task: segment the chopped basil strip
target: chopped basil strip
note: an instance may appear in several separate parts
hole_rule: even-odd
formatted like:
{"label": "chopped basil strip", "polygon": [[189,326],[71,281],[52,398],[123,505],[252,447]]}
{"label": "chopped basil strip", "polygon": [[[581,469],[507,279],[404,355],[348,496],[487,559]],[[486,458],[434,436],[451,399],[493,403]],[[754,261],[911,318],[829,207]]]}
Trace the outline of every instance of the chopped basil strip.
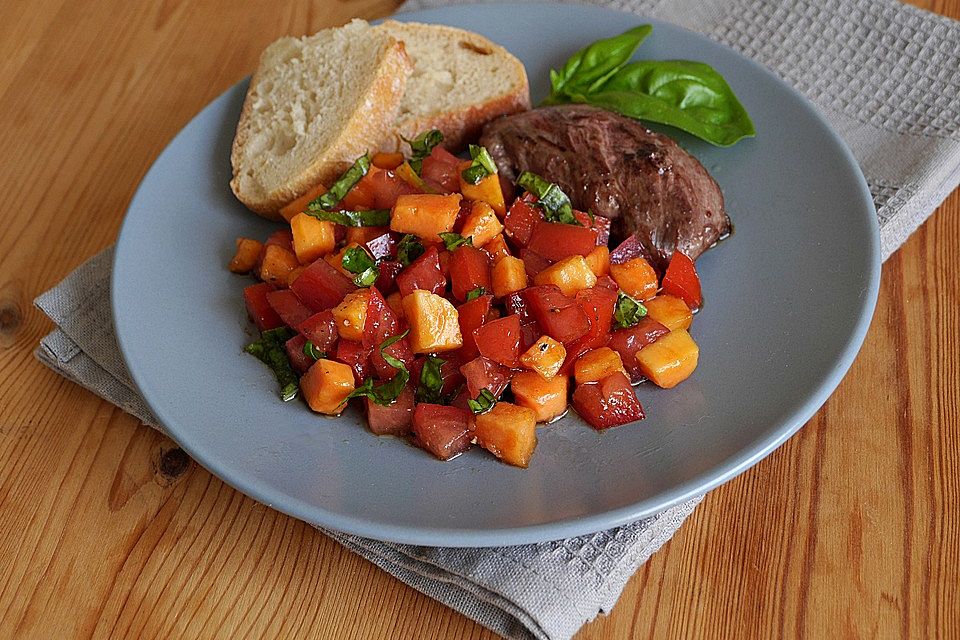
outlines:
{"label": "chopped basil strip", "polygon": [[341,262],[344,269],[355,274],[359,274],[375,266],[375,261],[362,247],[356,246],[348,249],[344,254]]}
{"label": "chopped basil strip", "polygon": [[645,306],[624,292],[620,291],[617,299],[614,316],[615,321],[620,328],[626,328],[631,327],[637,324],[641,318],[647,314],[647,310]]}
{"label": "chopped basil strip", "polygon": [[476,399],[468,399],[467,403],[469,407],[474,414],[481,414],[491,409],[496,404],[497,399],[488,389],[483,388]]}
{"label": "chopped basil strip", "polygon": [[416,398],[417,402],[424,402],[434,404],[440,404],[442,401],[441,391],[444,383],[442,378],[441,367],[446,361],[435,356],[428,356],[425,361],[421,370],[420,378],[416,394]]}
{"label": "chopped basil strip", "polygon": [[478,185],[483,178],[497,173],[497,168],[493,159],[484,146],[469,144],[469,150],[472,161],[470,165],[461,172],[462,179],[469,184]]}
{"label": "chopped basil strip", "polygon": [[378,209],[358,211],[339,210],[335,211],[328,211],[321,208],[315,201],[308,204],[307,214],[320,220],[332,222],[349,227],[361,227],[390,226],[390,209]]}
{"label": "chopped basil strip", "polygon": [[280,386],[280,396],[283,401],[290,401],[297,396],[299,389],[299,379],[292,367],[285,349],[285,342],[295,335],[293,331],[286,327],[263,331],[258,340],[247,345],[243,351],[256,357],[270,367],[274,373]]}
{"label": "chopped basil strip", "polygon": [[465,237],[455,232],[445,232],[437,234],[443,241],[447,250],[453,250],[460,246],[467,245],[472,246],[472,237],[470,236]]}
{"label": "chopped basil strip", "polygon": [[411,140],[404,139],[411,147],[412,156],[408,162],[418,176],[422,172],[422,160],[430,155],[434,147],[440,144],[444,138],[442,132],[436,129],[423,132]]}
{"label": "chopped basil strip", "polygon": [[470,301],[480,297],[486,293],[484,287],[479,286],[466,293],[466,301]]}
{"label": "chopped basil strip", "polygon": [[371,160],[369,154],[364,154],[331,185],[327,192],[321,195],[310,203],[308,207],[313,210],[314,205],[323,210],[332,210],[347,194],[367,173],[371,165]]}
{"label": "chopped basil strip", "polygon": [[555,183],[551,183],[539,176],[528,171],[523,171],[518,178],[517,183],[527,191],[536,196],[539,200],[536,204],[544,210],[547,221],[576,225],[580,224],[574,215],[571,203],[568,196]]}
{"label": "chopped basil strip", "polygon": [[303,353],[314,360],[318,360],[326,357],[328,355],[324,352],[319,350],[311,341],[307,341],[303,348]]}
{"label": "chopped basil strip", "polygon": [[408,266],[426,251],[417,236],[410,234],[406,234],[400,241],[397,246],[397,257],[399,261],[404,267]]}
{"label": "chopped basil strip", "polygon": [[354,277],[353,282],[357,287],[370,287],[376,282],[379,277],[379,267],[373,266],[362,272]]}
{"label": "chopped basil strip", "polygon": [[375,403],[382,406],[388,406],[397,400],[409,380],[409,372],[403,362],[386,353],[385,350],[406,336],[410,330],[406,330],[402,333],[387,339],[379,346],[380,353],[389,366],[393,367],[397,372],[392,379],[379,385],[375,385],[372,377],[369,377],[344,399],[344,404],[352,398],[363,397],[369,398]]}

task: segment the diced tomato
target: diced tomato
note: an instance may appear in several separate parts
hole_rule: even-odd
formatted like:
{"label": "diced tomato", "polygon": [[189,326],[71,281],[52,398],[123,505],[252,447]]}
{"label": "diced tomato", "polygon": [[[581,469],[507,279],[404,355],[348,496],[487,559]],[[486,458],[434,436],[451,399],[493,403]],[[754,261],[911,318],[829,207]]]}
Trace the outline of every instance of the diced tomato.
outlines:
{"label": "diced tomato", "polygon": [[365,244],[379,237],[390,233],[389,225],[379,227],[345,227],[345,240],[346,244]]}
{"label": "diced tomato", "polygon": [[519,366],[519,356],[521,352],[521,324],[519,315],[510,315],[503,318],[487,323],[474,331],[474,337],[478,350],[483,357],[511,368]]}
{"label": "diced tomato", "polygon": [[615,292],[615,293],[619,291],[619,287],[614,279],[608,275],[598,278],[595,288],[604,288],[609,289]]}
{"label": "diced tomato", "polygon": [[429,156],[423,160],[421,175],[427,184],[446,193],[451,193],[459,190],[459,165],[463,161],[441,147],[435,147]]}
{"label": "diced tomato", "polygon": [[459,352],[466,361],[475,358],[479,353],[474,337],[473,332],[485,323],[494,297],[490,294],[481,296],[463,304],[458,309],[459,322],[463,339],[463,345]]}
{"label": "diced tomato", "polygon": [[361,343],[349,340],[341,339],[337,344],[336,353],[334,359],[350,366],[354,373],[356,384],[360,385],[370,372],[370,358],[371,348],[363,346]]}
{"label": "diced tomato", "polygon": [[595,231],[597,235],[596,241],[596,245],[599,246],[608,244],[611,226],[611,219],[602,216],[594,215],[592,221],[589,214],[584,212],[574,210],[574,216],[582,225]]}
{"label": "diced tomato", "polygon": [[402,296],[408,296],[413,290],[422,289],[437,294],[442,294],[445,289],[446,282],[440,267],[437,248],[429,247],[422,255],[397,275],[396,283]]}
{"label": "diced tomato", "polygon": [[311,310],[303,304],[294,292],[288,289],[267,292],[266,297],[268,302],[281,318],[285,324],[291,327],[295,327],[313,314]]}
{"label": "diced tomato", "polygon": [[365,245],[369,253],[377,260],[381,260],[395,255],[397,242],[393,234],[390,232],[388,227],[383,227],[383,232],[365,241]]}
{"label": "diced tomato", "polygon": [[531,346],[538,341],[542,334],[535,322],[530,322],[525,324],[521,324],[521,353],[525,352]]}
{"label": "diced tomato", "polygon": [[639,350],[653,342],[658,338],[669,333],[669,329],[646,315],[635,326],[623,329],[619,329],[612,332],[608,346],[619,353],[625,367],[633,382],[639,382],[643,377],[636,359],[636,354]]}
{"label": "diced tomato", "polygon": [[552,262],[546,258],[526,248],[520,249],[520,256],[524,263],[526,273],[531,279],[542,271],[552,265]]}
{"label": "diced tomato", "polygon": [[382,170],[376,167],[371,167],[370,171],[350,190],[336,207],[349,210],[369,209],[374,208],[374,191],[370,174],[381,171]]}
{"label": "diced tomato", "polygon": [[318,351],[330,354],[333,352],[333,348],[339,336],[331,310],[327,310],[314,314],[302,322],[296,327],[299,332],[316,347]]}
{"label": "diced tomato", "polygon": [[387,296],[396,288],[396,278],[403,268],[401,263],[391,260],[386,260],[379,263],[379,275],[374,285]]}
{"label": "diced tomato", "polygon": [[465,301],[468,293],[480,286],[486,292],[492,291],[489,258],[482,250],[465,244],[452,252],[449,264],[450,278],[454,297],[461,302]]}
{"label": "diced tomato", "polygon": [[416,444],[442,460],[448,460],[470,448],[474,425],[472,412],[455,407],[424,403],[419,403],[414,408],[412,418],[412,427]]}
{"label": "diced tomato", "polygon": [[506,309],[509,314],[515,314],[520,316],[522,324],[528,324],[536,321],[529,311],[529,307],[523,295],[523,290],[509,295],[503,299]]}
{"label": "diced tomato", "polygon": [[610,254],[610,264],[621,264],[640,256],[650,262],[649,255],[637,239],[635,235],[631,234],[616,247]]}
{"label": "diced tomato", "polygon": [[568,375],[577,359],[586,352],[604,346],[609,342],[612,322],[617,298],[617,292],[606,288],[595,288],[579,291],[575,297],[576,302],[586,315],[590,323],[590,330],[583,336],[567,346],[567,356],[561,373]]}
{"label": "diced tomato", "polygon": [[516,197],[516,187],[512,180],[506,177],[503,173],[499,173],[498,178],[500,185],[502,194],[505,202],[510,202]]}
{"label": "diced tomato", "polygon": [[292,230],[288,228],[284,228],[273,232],[268,238],[263,245],[264,249],[268,246],[273,245],[277,245],[294,254],[293,241],[293,237]]}
{"label": "diced tomato", "polygon": [[531,313],[543,333],[547,334],[566,345],[583,336],[590,330],[590,324],[587,316],[574,299],[567,297],[554,285],[539,286],[529,287],[522,292],[524,298],[527,302]]}
{"label": "diced tomato", "polygon": [[365,398],[367,413],[367,425],[373,433],[379,435],[388,435],[403,436],[409,434],[412,428],[412,419],[414,407],[414,394],[412,389],[408,384],[394,402],[387,406],[378,405],[369,398]]}
{"label": "diced tomato", "polygon": [[285,350],[293,368],[298,374],[304,374],[316,360],[304,353],[303,348],[307,341],[303,335],[297,334],[285,342]]}
{"label": "diced tomato", "polygon": [[700,281],[693,261],[687,256],[679,251],[674,251],[663,278],[662,287],[663,292],[680,298],[692,309],[698,309],[702,302]]}
{"label": "diced tomato", "polygon": [[599,381],[578,385],[573,394],[573,405],[578,414],[595,429],[600,430],[640,420],[645,417],[643,409],[632,388],[628,379],[619,371]]}
{"label": "diced tomato", "polygon": [[536,253],[553,262],[575,255],[587,256],[597,245],[597,231],[583,226],[548,222],[541,220],[536,225],[526,246],[528,250]]}
{"label": "diced tomato", "polygon": [[461,366],[460,370],[466,380],[467,390],[470,398],[476,398],[485,387],[490,392],[498,398],[510,381],[512,373],[508,368],[481,356]]}
{"label": "diced tomato", "polygon": [[[395,314],[379,291],[376,287],[370,287],[362,344],[371,349],[370,362],[381,379],[390,380],[397,374],[397,369],[388,364],[380,352],[379,346],[387,339],[400,333],[400,324]],[[385,351],[389,355],[403,362],[408,369],[412,366],[414,358],[408,342],[405,338],[387,347]]]}
{"label": "diced tomato", "polygon": [[449,268],[449,264],[452,253],[448,250],[438,248],[438,261],[444,278],[449,278],[450,274]]}
{"label": "diced tomato", "polygon": [[385,170],[371,170],[363,179],[369,181],[373,202],[372,209],[389,209],[393,207],[399,196],[421,193],[422,192],[398,176],[393,171]]}
{"label": "diced tomato", "polygon": [[324,259],[318,259],[305,268],[295,280],[290,284],[290,288],[309,309],[316,312],[332,308],[339,304],[345,296],[356,288],[352,282]]}
{"label": "diced tomato", "polygon": [[530,241],[535,225],[544,218],[542,210],[533,204],[537,199],[529,194],[525,194],[522,198],[515,200],[509,209],[504,220],[504,233],[519,246],[526,246]]}
{"label": "diced tomato", "polygon": [[259,330],[264,331],[284,326],[284,321],[270,305],[266,294],[275,290],[274,285],[267,283],[258,283],[244,288],[243,295],[248,314]]}

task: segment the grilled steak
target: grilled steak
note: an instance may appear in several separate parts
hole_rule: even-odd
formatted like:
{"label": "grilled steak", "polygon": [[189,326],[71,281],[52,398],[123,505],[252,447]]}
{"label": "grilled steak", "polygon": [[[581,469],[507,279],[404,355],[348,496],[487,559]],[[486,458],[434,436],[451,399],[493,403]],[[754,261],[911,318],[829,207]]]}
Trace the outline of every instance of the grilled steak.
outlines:
{"label": "grilled steak", "polygon": [[558,184],[569,196],[575,208],[613,219],[613,236],[622,240],[633,234],[656,268],[662,272],[676,248],[694,259],[730,230],[730,220],[724,210],[723,197],[718,185],[699,162],[668,137],[648,130],[642,123],[599,108],[582,105],[564,105],[541,108],[497,119],[486,125],[480,141],[489,151],[506,177],[514,179],[525,169]]}

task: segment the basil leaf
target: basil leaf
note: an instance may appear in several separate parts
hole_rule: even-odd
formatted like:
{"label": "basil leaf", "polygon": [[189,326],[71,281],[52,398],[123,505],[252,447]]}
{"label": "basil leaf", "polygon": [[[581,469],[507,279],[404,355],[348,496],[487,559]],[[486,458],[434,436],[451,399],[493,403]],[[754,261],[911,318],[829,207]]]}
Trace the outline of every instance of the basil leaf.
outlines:
{"label": "basil leaf", "polygon": [[743,138],[755,136],[755,128],[746,111],[722,76],[708,64],[683,60],[650,61],[633,62],[624,67],[606,82],[599,91],[570,95],[573,102],[583,102],[604,108],[632,118],[673,126],[717,146],[730,146]]}
{"label": "basil leaf", "polygon": [[491,409],[496,404],[497,399],[488,389],[483,388],[476,399],[468,399],[467,402],[468,406],[474,414],[481,414]]}
{"label": "basil leaf", "polygon": [[352,166],[341,175],[326,192],[311,202],[308,207],[312,209],[315,203],[319,209],[332,210],[346,195],[368,172],[371,164],[370,154],[365,154],[354,161]]}
{"label": "basil leaf", "polygon": [[356,397],[368,397],[375,403],[385,407],[395,402],[409,380],[409,372],[403,362],[384,352],[388,348],[406,336],[410,330],[406,330],[402,333],[386,339],[379,347],[381,355],[387,363],[398,371],[392,379],[379,385],[375,385],[372,377],[368,377],[364,382],[346,397],[343,404]]}
{"label": "basil leaf", "polygon": [[497,174],[497,169],[496,164],[484,146],[469,144],[469,151],[472,161],[470,165],[461,172],[462,179],[469,184],[476,185],[480,183],[486,176]]}
{"label": "basil leaf", "polygon": [[352,273],[359,274],[375,266],[375,260],[362,247],[356,246],[348,249],[344,254],[341,261],[343,268]]}
{"label": "basil leaf", "polygon": [[324,358],[328,355],[324,352],[319,350],[311,341],[307,341],[304,345],[303,349],[303,353],[315,361]]}
{"label": "basil leaf", "polygon": [[416,394],[416,398],[417,402],[424,402],[434,404],[440,404],[442,401],[441,391],[444,383],[442,378],[441,367],[446,361],[435,356],[428,356],[425,361],[421,370],[420,378]]}
{"label": "basil leaf", "polygon": [[390,226],[390,209],[378,209],[358,211],[339,210],[335,211],[326,211],[314,201],[309,204],[305,213],[320,220],[332,222],[349,227]]}
{"label": "basil leaf", "polygon": [[460,246],[467,245],[472,246],[472,237],[470,236],[465,237],[455,232],[442,232],[438,234],[443,241],[446,249],[451,251]]}
{"label": "basil leaf", "polygon": [[564,95],[589,93],[595,91],[611,76],[626,64],[637,48],[652,31],[652,25],[646,24],[635,27],[615,37],[599,40],[577,52],[567,60],[563,68],[558,71],[551,70],[550,75],[552,91],[546,102],[550,104],[565,102]]}
{"label": "basil leaf", "polygon": [[486,293],[484,287],[479,286],[466,293],[466,301],[468,302],[477,298],[478,298]]}
{"label": "basil leaf", "polygon": [[411,140],[404,138],[411,148],[412,155],[408,163],[418,176],[422,172],[422,160],[430,155],[433,149],[443,141],[444,137],[441,131],[434,129],[423,132]]}
{"label": "basil leaf", "polygon": [[624,292],[619,290],[615,308],[614,317],[617,324],[620,328],[627,328],[636,325],[643,316],[647,315],[647,310],[645,306]]}
{"label": "basil leaf", "polygon": [[523,171],[517,179],[517,184],[538,198],[537,204],[544,210],[547,221],[581,226],[574,215],[571,203],[568,196],[555,183],[551,183],[539,176],[528,171]]}
{"label": "basil leaf", "polygon": [[400,241],[397,246],[397,259],[404,267],[408,266],[425,252],[423,245],[417,237],[411,234],[406,234]]}
{"label": "basil leaf", "polygon": [[376,282],[379,277],[379,270],[377,266],[372,266],[354,277],[353,282],[357,287],[370,287]]}
{"label": "basil leaf", "polygon": [[256,357],[270,367],[274,373],[280,386],[280,396],[283,401],[289,401],[295,398],[299,391],[299,379],[292,367],[286,352],[284,343],[296,334],[286,327],[263,331],[259,340],[247,345],[243,351]]}

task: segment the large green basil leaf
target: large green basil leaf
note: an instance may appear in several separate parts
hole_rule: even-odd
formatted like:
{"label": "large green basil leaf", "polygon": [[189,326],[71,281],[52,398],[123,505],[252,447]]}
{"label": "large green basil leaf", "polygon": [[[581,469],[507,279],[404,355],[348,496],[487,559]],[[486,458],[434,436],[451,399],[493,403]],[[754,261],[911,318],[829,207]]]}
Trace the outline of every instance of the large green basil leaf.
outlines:
{"label": "large green basil leaf", "polygon": [[641,43],[652,31],[652,25],[639,25],[615,37],[599,40],[579,51],[569,58],[563,68],[558,71],[551,70],[550,75],[552,90],[551,96],[546,100],[548,104],[565,102],[564,95],[591,93],[598,88],[627,62]]}

